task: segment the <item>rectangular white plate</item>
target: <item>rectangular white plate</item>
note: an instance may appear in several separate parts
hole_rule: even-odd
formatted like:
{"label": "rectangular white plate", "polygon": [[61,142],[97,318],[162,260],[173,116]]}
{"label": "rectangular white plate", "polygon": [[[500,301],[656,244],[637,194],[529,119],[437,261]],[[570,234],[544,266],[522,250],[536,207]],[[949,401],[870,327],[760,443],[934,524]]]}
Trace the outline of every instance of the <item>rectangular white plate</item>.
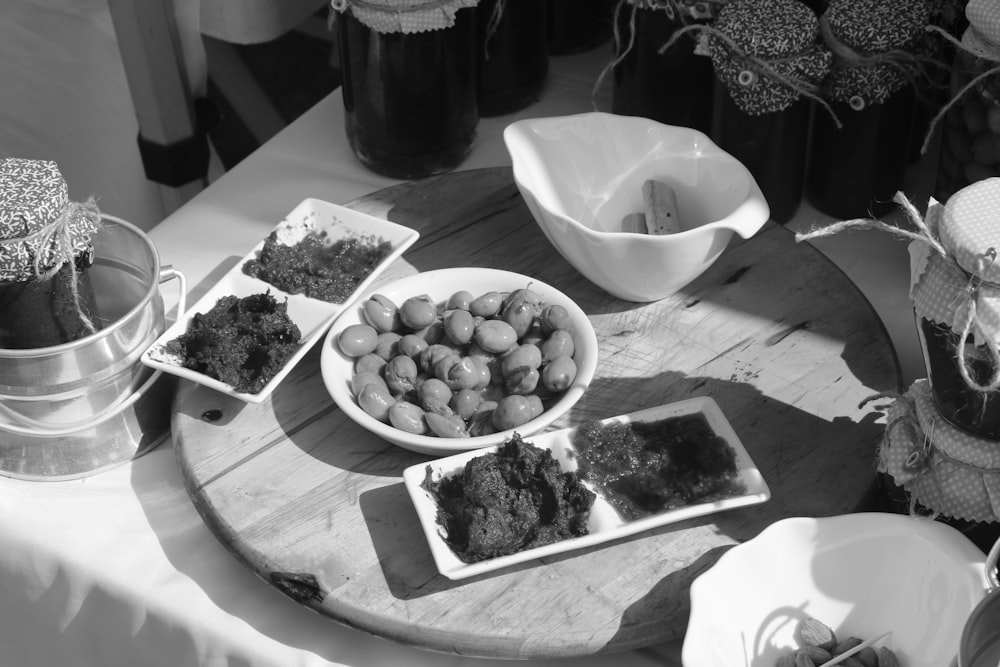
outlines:
{"label": "rectangular white plate", "polygon": [[[420,234],[413,229],[342,206],[311,198],[303,201],[274,228],[281,242],[292,245],[312,233],[324,234],[330,242],[356,237],[382,239],[390,243],[392,250],[343,303],[332,303],[296,294],[289,294],[264,281],[244,274],[243,267],[246,262],[256,257],[265,242],[266,236],[234,267],[155,341],[141,356],[143,364],[212,388],[249,403],[261,403],[301,359],[317,339],[323,335],[338,315],[352,304],[377,278],[386,268],[416,242]],[[182,366],[180,360],[166,351],[165,345],[185,332],[194,314],[207,312],[224,296],[233,295],[241,298],[269,290],[280,303],[287,297],[289,318],[301,329],[301,340],[298,348],[281,369],[257,394],[236,392],[230,385]]]}
{"label": "rectangular white plate", "polygon": [[[730,509],[762,503],[770,499],[770,489],[716,402],[709,397],[697,397],[606,419],[601,422],[649,422],[688,414],[703,413],[716,434],[724,438],[735,452],[739,479],[746,487],[744,494],[720,500],[668,510],[633,521],[624,521],[597,489],[591,487],[597,494],[588,525],[589,534],[505,556],[474,563],[464,563],[445,542],[442,526],[437,523],[437,506],[431,494],[421,486],[430,468],[434,480],[460,472],[469,460],[499,449],[480,449],[412,466],[404,471],[404,484],[413,502],[439,572],[450,579],[458,580],[539,558],[599,544],[614,539],[634,535],[653,528]],[[537,447],[548,448],[564,470],[572,471],[578,469],[571,441],[577,426],[524,438]]]}

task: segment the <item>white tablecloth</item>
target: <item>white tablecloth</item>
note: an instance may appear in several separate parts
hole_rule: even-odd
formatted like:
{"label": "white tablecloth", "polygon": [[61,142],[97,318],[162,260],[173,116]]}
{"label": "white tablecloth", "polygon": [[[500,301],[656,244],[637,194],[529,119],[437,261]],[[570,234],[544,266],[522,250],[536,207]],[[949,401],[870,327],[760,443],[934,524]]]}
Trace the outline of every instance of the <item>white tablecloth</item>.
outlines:
{"label": "white tablecloth", "polygon": [[[424,652],[391,643],[341,626],[294,603],[255,576],[228,554],[205,526],[187,497],[168,442],[144,457],[108,472],[72,482],[28,482],[0,477],[0,667],[208,666],[419,665],[480,667],[501,662]],[[182,270],[189,280],[189,304],[301,201],[311,196],[341,204],[396,182],[364,170],[350,152],[344,136],[342,103],[338,90],[150,232],[164,262]],[[871,233],[817,242],[857,281],[882,314],[904,360],[904,370],[910,377],[922,374],[906,293],[908,274],[905,244]],[[462,169],[510,164],[501,140],[501,130],[512,118],[590,111],[590,89],[609,52],[600,50],[586,55],[555,58],[544,100],[515,116],[482,120],[476,148]],[[634,667],[679,664],[677,643],[608,657],[523,663],[534,666],[553,665]],[[805,207],[795,224],[806,226],[822,218]]]}

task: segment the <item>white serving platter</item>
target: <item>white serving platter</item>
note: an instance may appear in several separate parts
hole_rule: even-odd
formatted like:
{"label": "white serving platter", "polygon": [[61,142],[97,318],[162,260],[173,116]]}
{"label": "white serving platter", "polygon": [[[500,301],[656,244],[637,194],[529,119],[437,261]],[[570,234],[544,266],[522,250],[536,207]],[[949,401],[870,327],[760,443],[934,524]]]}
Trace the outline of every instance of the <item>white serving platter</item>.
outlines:
{"label": "white serving platter", "polygon": [[[330,244],[349,238],[361,238],[388,241],[393,249],[342,303],[333,303],[283,291],[266,282],[243,273],[243,266],[258,254],[265,242],[267,235],[195,303],[142,354],[141,361],[145,365],[206,386],[249,403],[262,403],[313,345],[327,330],[339,314],[351,306],[391,263],[401,256],[420,236],[416,230],[342,206],[312,198],[303,201],[271,231],[277,232],[279,241],[291,246],[311,234],[319,234]],[[184,333],[194,314],[208,312],[220,298],[231,295],[241,298],[270,291],[279,302],[287,299],[287,315],[301,330],[301,338],[298,348],[274,377],[257,393],[237,392],[232,386],[196,371],[183,367],[182,360],[168,352],[166,345]]]}
{"label": "white serving platter", "polygon": [[[437,505],[431,493],[422,487],[429,469],[434,481],[458,473],[471,459],[496,451],[498,447],[470,451],[411,466],[404,470],[404,484],[412,500],[439,572],[449,579],[459,580],[544,557],[600,544],[611,540],[635,535],[654,528],[718,512],[765,502],[771,497],[769,487],[717,403],[711,397],[696,397],[602,420],[600,422],[649,422],[690,414],[703,413],[714,432],[724,438],[735,452],[739,480],[745,485],[745,493],[724,499],[667,510],[632,521],[623,520],[616,510],[602,497],[598,489],[591,487],[597,495],[588,524],[589,534],[496,558],[472,563],[463,562],[446,542],[443,528],[437,523]],[[577,426],[523,438],[536,446],[549,449],[565,471],[577,470],[576,452],[571,445]]]}

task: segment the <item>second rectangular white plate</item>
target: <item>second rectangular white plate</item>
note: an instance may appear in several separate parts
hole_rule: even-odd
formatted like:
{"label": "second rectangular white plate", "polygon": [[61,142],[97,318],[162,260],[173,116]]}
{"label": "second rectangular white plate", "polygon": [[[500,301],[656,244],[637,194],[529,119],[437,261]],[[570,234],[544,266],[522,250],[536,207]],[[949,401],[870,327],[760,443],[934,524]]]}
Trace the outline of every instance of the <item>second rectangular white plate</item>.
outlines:
{"label": "second rectangular white plate", "polygon": [[[497,450],[497,448],[475,450],[409,467],[404,472],[404,484],[413,502],[439,572],[450,579],[458,580],[559,553],[591,546],[619,538],[633,535],[661,526],[730,509],[762,503],[770,498],[769,488],[717,403],[709,397],[697,397],[602,420],[602,423],[617,422],[650,422],[689,414],[702,413],[715,433],[725,439],[735,452],[739,481],[745,485],[745,493],[724,499],[667,510],[633,521],[624,521],[596,488],[597,497],[591,511],[588,535],[569,539],[505,556],[473,563],[463,562],[446,542],[442,527],[437,523],[437,506],[433,496],[422,486],[429,469],[434,480],[458,473],[472,459]],[[549,449],[565,471],[577,470],[576,453],[571,444],[577,426],[524,438],[535,446]]]}

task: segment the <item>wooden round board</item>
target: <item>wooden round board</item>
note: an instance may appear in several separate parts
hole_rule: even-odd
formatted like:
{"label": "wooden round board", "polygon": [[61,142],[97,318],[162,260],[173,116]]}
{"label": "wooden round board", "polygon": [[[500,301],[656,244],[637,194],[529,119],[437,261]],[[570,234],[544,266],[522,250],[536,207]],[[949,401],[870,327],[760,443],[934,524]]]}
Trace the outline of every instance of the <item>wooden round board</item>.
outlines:
{"label": "wooden round board", "polygon": [[596,378],[580,402],[555,428],[697,396],[711,396],[718,402],[770,486],[772,497],[766,503],[667,526],[630,538],[458,582],[439,576],[401,480],[403,468],[429,459],[381,441],[346,418],[326,393],[319,370],[319,343],[264,404],[250,405],[185,381],[178,389],[172,426],[177,456],[190,497],[209,527],[227,548],[265,581],[332,620],[411,646],[471,656],[515,658],[560,657],[631,649],[681,637],[687,624],[689,584],[731,546],[757,535],[767,524],[791,516],[827,516],[862,509],[875,479],[876,449],[884,429],[880,414],[866,398],[902,389],[898,362],[880,319],[858,289],[825,257],[808,244],[796,244],[790,231],[770,223],[752,239],[732,245],[706,274],[673,297],[648,305],[618,301],[585,280],[550,247],[523,203],[508,167],[455,173],[385,189],[349,205],[419,230],[421,238],[379,281],[383,283],[414,272],[463,265],[503,268],[539,278],[572,296],[592,318],[602,350]]}

